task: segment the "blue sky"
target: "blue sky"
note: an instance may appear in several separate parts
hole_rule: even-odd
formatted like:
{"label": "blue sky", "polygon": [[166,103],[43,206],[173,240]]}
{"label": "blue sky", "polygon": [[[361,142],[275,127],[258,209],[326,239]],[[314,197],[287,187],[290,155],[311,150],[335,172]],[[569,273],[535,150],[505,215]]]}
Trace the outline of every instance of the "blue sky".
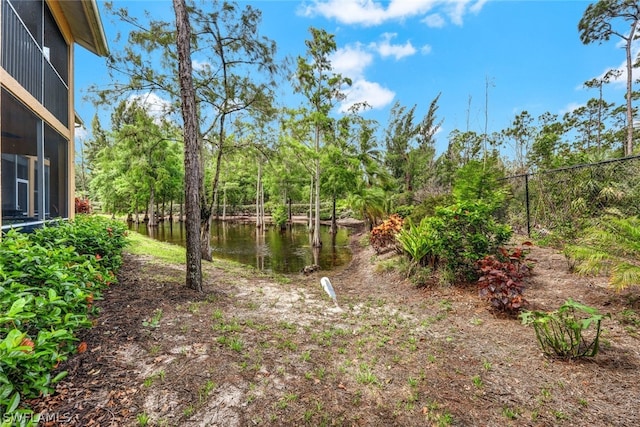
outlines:
{"label": "blue sky", "polygon": [[[238,2],[263,10],[261,33],[278,43],[278,57],[304,55],[310,27],[322,28],[335,35],[338,50],[332,60],[335,70],[353,79],[353,84],[346,103],[366,100],[373,108],[364,117],[379,120],[382,130],[386,127],[390,109],[396,101],[407,107],[415,106],[418,120],[426,114],[430,102],[440,93],[438,117],[444,121],[436,140],[439,153],[446,148],[448,134],[455,129],[484,132],[486,111],[488,115],[488,132],[505,129],[519,112],[525,110],[536,117],[546,111],[561,115],[597,96],[597,91],[583,88],[584,81],[601,76],[609,69],[624,66],[624,50],[615,39],[600,45],[582,45],[576,26],[590,2],[577,0],[553,1],[441,0],[395,0],[382,2],[366,0],[319,0],[305,1],[263,0]],[[97,109],[83,98],[90,84],[107,85],[109,81],[104,60],[77,46],[76,51],[76,109],[88,126]],[[115,0],[115,7],[128,7],[130,14],[140,16],[145,9],[156,19],[170,20],[174,17],[171,0],[133,1]],[[122,47],[115,42],[115,35],[123,29],[106,14],[103,1],[98,1],[110,50],[115,51]],[[609,102],[624,103],[625,83],[621,80],[606,87],[605,97]],[[287,99],[290,88],[283,87],[283,99]],[[488,94],[488,109],[484,105]]]}

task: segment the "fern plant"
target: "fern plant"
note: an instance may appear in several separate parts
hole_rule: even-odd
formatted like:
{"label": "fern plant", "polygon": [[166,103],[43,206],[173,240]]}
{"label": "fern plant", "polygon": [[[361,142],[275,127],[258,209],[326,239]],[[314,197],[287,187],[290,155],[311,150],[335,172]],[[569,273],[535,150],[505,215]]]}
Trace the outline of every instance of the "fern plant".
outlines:
{"label": "fern plant", "polygon": [[575,262],[575,272],[583,275],[604,273],[610,275],[609,283],[618,291],[634,285],[640,285],[640,217],[622,218],[611,214],[604,217],[594,225],[585,230],[584,236],[574,245],[567,245],[565,249],[565,255]]}

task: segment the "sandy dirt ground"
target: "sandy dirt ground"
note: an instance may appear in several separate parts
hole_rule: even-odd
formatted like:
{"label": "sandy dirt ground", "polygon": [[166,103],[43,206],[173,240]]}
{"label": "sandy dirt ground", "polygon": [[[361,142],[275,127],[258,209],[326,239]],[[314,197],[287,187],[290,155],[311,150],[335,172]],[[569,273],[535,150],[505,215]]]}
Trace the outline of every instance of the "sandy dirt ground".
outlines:
{"label": "sandy dirt ground", "polygon": [[[601,352],[594,358],[572,361],[549,358],[538,348],[533,329],[516,319],[494,314],[472,286],[416,287],[388,266],[394,254],[379,255],[353,237],[353,261],[341,270],[308,275],[272,276],[218,260],[204,266],[206,286],[203,295],[185,289],[183,267],[128,254],[117,285],[111,287],[97,304],[101,310],[93,328],[82,333],[89,350],[70,358],[61,368],[70,372],[53,395],[30,402],[43,416],[43,425],[88,426],[251,426],[256,425],[369,426],[640,426],[640,300],[637,288],[618,294],[607,287],[607,279],[571,275],[563,255],[551,249],[534,247],[529,256],[536,264],[524,294],[533,309],[554,310],[569,297],[612,315],[603,322]],[[320,286],[321,276],[330,277],[340,306],[335,306]]]}

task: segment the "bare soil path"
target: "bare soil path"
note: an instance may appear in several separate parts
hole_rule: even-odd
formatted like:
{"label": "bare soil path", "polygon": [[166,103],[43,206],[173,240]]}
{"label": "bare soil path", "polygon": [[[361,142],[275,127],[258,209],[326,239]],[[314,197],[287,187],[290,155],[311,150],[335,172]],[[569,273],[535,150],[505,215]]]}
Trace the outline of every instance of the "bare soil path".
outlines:
{"label": "bare soil path", "polygon": [[[525,296],[535,309],[553,310],[570,297],[613,316],[605,321],[601,353],[591,360],[561,361],[545,357],[537,346],[533,330],[514,319],[494,315],[472,287],[417,288],[394,272],[376,272],[383,257],[354,243],[354,260],[342,271],[275,277],[218,261],[206,266],[206,293],[197,294],[185,289],[183,268],[128,254],[118,281],[98,304],[102,311],[94,327],[83,334],[89,351],[74,356],[61,367],[70,373],[58,386],[57,394],[31,402],[43,416],[43,425],[86,426],[201,426],[305,425],[390,426],[640,426],[640,300],[637,288],[620,294],[608,289],[605,278],[582,278],[570,274],[563,256],[550,249],[534,247],[529,257],[538,261]],[[340,307],[335,307],[318,283],[321,276],[328,275],[337,293]]]}

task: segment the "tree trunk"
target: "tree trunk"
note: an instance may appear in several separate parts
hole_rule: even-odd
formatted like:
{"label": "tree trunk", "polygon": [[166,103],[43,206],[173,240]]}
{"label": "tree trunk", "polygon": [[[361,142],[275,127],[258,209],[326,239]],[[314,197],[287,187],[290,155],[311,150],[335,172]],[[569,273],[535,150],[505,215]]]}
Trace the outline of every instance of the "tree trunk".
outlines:
{"label": "tree trunk", "polygon": [[258,171],[256,189],[256,228],[259,229],[263,227],[261,212],[261,205],[260,207],[261,200],[260,193],[261,195],[262,179],[262,164],[259,160],[258,165]]}
{"label": "tree trunk", "polygon": [[313,175],[311,178],[310,189],[309,208],[308,225],[308,229],[311,234],[313,231],[313,202],[314,186]]}
{"label": "tree trunk", "polygon": [[226,185],[223,189],[223,205],[222,216],[222,220],[225,221],[226,219]]}
{"label": "tree trunk", "polygon": [[149,227],[153,227],[157,225],[155,212],[154,207],[155,209],[154,191],[154,187],[153,184],[150,188],[149,207],[149,220],[148,225]]}
{"label": "tree trunk", "polygon": [[221,163],[223,152],[222,130],[219,136],[219,147],[216,159],[216,167],[212,185],[213,199],[207,210],[206,214],[201,219],[201,250],[202,256],[205,260],[212,261],[211,235],[210,233],[212,221],[213,220],[214,208],[217,203],[217,191],[218,187]]}
{"label": "tree trunk", "polygon": [[185,0],[173,0],[174,9],[176,17],[177,38],[176,42],[179,62],[179,77],[182,102],[181,108],[184,124],[185,193],[186,211],[186,284],[189,288],[202,292],[202,278],[199,225],[201,213],[199,187],[201,179],[200,160],[200,145],[198,139],[198,123],[196,107],[195,94],[192,77],[191,49],[190,45],[191,31]]}
{"label": "tree trunk", "polygon": [[319,247],[323,245],[320,238],[320,169],[319,148],[319,144],[320,134],[319,129],[316,129],[316,154],[317,156],[315,160],[315,216],[312,247]]}
{"label": "tree trunk", "polygon": [[263,230],[265,227],[265,213],[264,192],[264,187],[261,179],[260,188],[260,199],[261,219],[261,223],[263,227]]}
{"label": "tree trunk", "polygon": [[208,261],[212,261],[212,251],[210,243],[211,228],[213,217],[212,215],[208,215],[206,218],[201,220],[200,228],[201,248],[201,254],[202,258]]}
{"label": "tree trunk", "polygon": [[601,148],[601,132],[602,120],[603,86],[603,80],[599,80],[599,97],[597,119],[597,133],[596,140],[598,152],[600,152]]}
{"label": "tree trunk", "polygon": [[627,91],[626,95],[627,107],[627,139],[624,152],[625,156],[629,156],[633,154],[633,131],[634,133],[633,114],[632,100],[633,94],[632,90],[633,88],[633,65],[631,53],[632,44],[634,40],[635,33],[638,22],[634,21],[631,26],[630,32],[628,37],[626,40],[626,52],[627,74]]}
{"label": "tree trunk", "polygon": [[333,235],[337,233],[337,229],[336,210],[336,197],[337,196],[333,195],[332,200],[332,208],[331,229],[331,234],[333,234]]}

